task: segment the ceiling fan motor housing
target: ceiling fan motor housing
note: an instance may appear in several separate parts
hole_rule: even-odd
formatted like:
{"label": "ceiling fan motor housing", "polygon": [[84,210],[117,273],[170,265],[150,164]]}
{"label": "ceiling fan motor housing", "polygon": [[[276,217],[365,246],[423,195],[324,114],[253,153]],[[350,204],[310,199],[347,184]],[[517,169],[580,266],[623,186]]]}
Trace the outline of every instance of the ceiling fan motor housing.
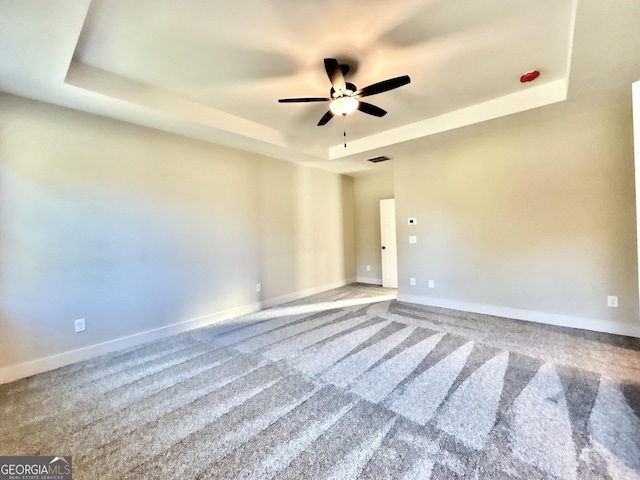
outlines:
{"label": "ceiling fan motor housing", "polygon": [[[357,87],[352,83],[348,82],[345,83],[347,92],[343,92],[342,96],[347,95],[351,95],[357,91]],[[336,98],[339,96],[334,87],[332,86],[330,90],[331,99],[332,98]]]}

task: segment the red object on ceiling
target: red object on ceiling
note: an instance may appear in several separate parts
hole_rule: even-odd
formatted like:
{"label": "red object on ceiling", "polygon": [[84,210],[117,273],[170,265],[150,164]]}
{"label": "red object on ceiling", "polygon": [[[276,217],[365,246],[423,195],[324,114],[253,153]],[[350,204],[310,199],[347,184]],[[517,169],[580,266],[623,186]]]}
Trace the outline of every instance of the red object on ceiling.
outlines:
{"label": "red object on ceiling", "polygon": [[534,70],[527,72],[520,77],[520,82],[523,83],[530,82],[538,78],[540,74],[541,73],[537,70]]}

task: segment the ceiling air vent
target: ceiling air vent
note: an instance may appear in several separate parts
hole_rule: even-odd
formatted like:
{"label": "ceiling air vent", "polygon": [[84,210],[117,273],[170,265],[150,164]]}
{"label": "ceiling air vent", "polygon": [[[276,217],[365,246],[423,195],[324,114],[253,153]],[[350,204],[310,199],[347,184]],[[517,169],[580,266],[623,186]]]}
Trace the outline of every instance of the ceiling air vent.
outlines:
{"label": "ceiling air vent", "polygon": [[368,159],[369,162],[376,163],[382,162],[390,160],[390,157],[384,156],[379,156],[377,157],[376,157]]}

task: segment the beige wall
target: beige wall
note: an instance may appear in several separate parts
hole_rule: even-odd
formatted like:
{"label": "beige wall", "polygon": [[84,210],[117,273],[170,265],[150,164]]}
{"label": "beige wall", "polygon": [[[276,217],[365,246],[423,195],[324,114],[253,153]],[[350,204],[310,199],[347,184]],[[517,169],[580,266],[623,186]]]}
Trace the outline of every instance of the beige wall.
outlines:
{"label": "beige wall", "polygon": [[[382,284],[381,259],[381,241],[379,200],[394,198],[394,187],[393,170],[385,172],[355,177],[354,185],[355,201],[355,230],[356,252],[357,278],[359,282],[375,284]],[[367,265],[371,267],[367,272]]]}
{"label": "beige wall", "polygon": [[[355,280],[352,179],[272,159],[32,101],[0,93],[0,323],[0,369],[35,360],[29,371],[81,358],[83,354],[63,356],[67,352],[132,335],[129,343],[150,339],[141,332],[172,333],[176,328],[163,328],[202,317],[198,322],[177,327],[183,329]],[[73,320],[86,317],[87,332],[73,334]],[[256,293],[256,283],[263,283],[263,293]],[[47,363],[42,358],[63,354]]]}
{"label": "beige wall", "polygon": [[[638,291],[634,196],[632,117],[630,104],[549,116],[546,120],[513,127],[463,140],[430,147],[395,159],[395,189],[398,227],[399,299],[546,322],[633,334],[638,332]],[[619,296],[619,308],[607,308],[608,295]],[[418,244],[409,245],[406,237],[413,234],[418,236]],[[407,217],[418,217],[417,226],[407,226]],[[417,286],[409,286],[409,277],[417,277]],[[428,288],[428,280],[435,280],[435,288]]]}
{"label": "beige wall", "polygon": [[259,213],[260,221],[260,276],[264,288],[262,298],[269,299],[268,304],[289,300],[291,292],[310,291],[320,286],[334,284],[337,279],[355,280],[353,178],[331,174],[274,159],[262,158],[259,166],[260,182]]}
{"label": "beige wall", "polygon": [[[635,191],[640,192],[640,81],[633,82],[632,89],[633,133],[634,143],[634,162],[635,184]],[[640,195],[636,192],[636,218],[635,216],[637,233],[636,238],[637,249],[640,251]]]}

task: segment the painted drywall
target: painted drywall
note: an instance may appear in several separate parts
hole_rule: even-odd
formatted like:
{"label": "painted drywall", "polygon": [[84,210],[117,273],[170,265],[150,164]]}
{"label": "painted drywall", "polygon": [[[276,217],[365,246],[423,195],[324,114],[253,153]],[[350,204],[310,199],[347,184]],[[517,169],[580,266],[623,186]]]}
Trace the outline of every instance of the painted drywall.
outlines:
{"label": "painted drywall", "polygon": [[[640,195],[636,192],[640,192],[640,81],[633,82],[632,89],[633,132],[634,144],[634,159],[636,202],[636,230],[637,248],[640,253]],[[637,262],[640,266],[640,257]]]}
{"label": "painted drywall", "polygon": [[[573,109],[560,116],[558,107],[545,119],[453,142],[436,145],[395,158],[395,191],[398,223],[399,299],[403,300],[524,319],[632,335],[638,335],[638,287],[635,219],[633,141],[631,104]],[[618,296],[619,306],[614,309],[607,306],[608,296]],[[418,225],[408,227],[405,220],[417,216]],[[408,235],[417,235],[417,244],[408,244]],[[415,287],[409,284],[410,276],[418,279]],[[429,280],[434,280],[434,288],[429,288]]]}
{"label": "painted drywall", "polygon": [[[389,170],[384,172],[355,177],[354,182],[355,210],[355,233],[357,280],[363,283],[382,284],[381,258],[380,210],[379,205],[380,200],[394,198],[394,184],[393,171]],[[367,271],[367,265],[371,267]]]}
{"label": "painted drywall", "polygon": [[259,276],[263,289],[261,297],[266,306],[291,300],[301,292],[314,290],[320,285],[329,285],[335,283],[337,278],[355,282],[353,178],[327,173],[274,159],[263,157],[260,162],[259,171],[260,190],[259,201],[260,235],[260,269]]}
{"label": "painted drywall", "polygon": [[[355,261],[353,253],[353,200],[353,179],[285,162],[0,93],[0,362],[0,372],[9,375],[12,367],[26,374],[107,350],[258,309],[264,305],[329,288],[355,280]],[[86,317],[86,332],[73,333],[73,320]],[[263,292],[256,292],[257,283],[263,284]]]}

